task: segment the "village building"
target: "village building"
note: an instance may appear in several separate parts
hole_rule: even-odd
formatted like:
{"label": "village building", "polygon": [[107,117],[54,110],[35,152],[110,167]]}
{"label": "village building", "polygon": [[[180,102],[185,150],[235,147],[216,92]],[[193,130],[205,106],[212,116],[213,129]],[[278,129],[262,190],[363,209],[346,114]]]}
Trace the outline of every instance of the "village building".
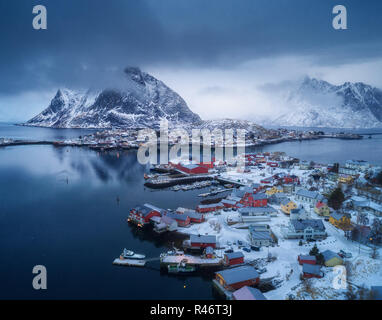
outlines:
{"label": "village building", "polygon": [[319,216],[328,217],[330,216],[330,209],[327,204],[326,202],[322,201],[318,201],[316,204],[314,209],[315,213],[319,215]]}
{"label": "village building", "polygon": [[297,204],[291,200],[287,198],[287,199],[282,201],[281,204],[281,211],[286,214],[289,215],[290,215],[291,210],[295,209],[297,208]]}
{"label": "village building", "polygon": [[227,253],[224,254],[224,264],[228,266],[238,265],[239,264],[243,264],[244,262],[244,256],[242,252],[240,251],[237,252]]}
{"label": "village building", "polygon": [[344,166],[346,167],[339,167],[338,172],[341,176],[341,174],[344,175],[356,176],[359,175],[359,171],[355,169],[351,168]]}
{"label": "village building", "polygon": [[181,162],[176,164],[171,164],[179,171],[190,175],[199,174],[207,174],[209,169],[208,166],[204,166],[200,164],[187,163],[183,163]]}
{"label": "village building", "polygon": [[178,225],[177,221],[165,215],[161,216],[162,217],[155,216],[150,219],[154,222],[154,231],[158,233],[160,233],[168,231],[173,231],[177,230]]}
{"label": "village building", "polygon": [[362,160],[347,160],[345,163],[345,167],[348,168],[356,170],[365,171],[370,168],[370,164],[366,161]]}
{"label": "village building", "polygon": [[212,235],[196,235],[192,234],[191,236],[190,234],[190,239],[184,241],[184,246],[193,249],[203,249],[209,246],[213,248],[216,248],[217,244],[216,240],[216,236]]}
{"label": "village building", "polygon": [[282,187],[278,187],[274,186],[270,188],[265,191],[266,195],[271,196],[277,193],[283,193],[283,189]]}
{"label": "village building", "polygon": [[299,169],[302,170],[309,170],[310,168],[310,164],[309,162],[304,160],[305,161],[301,161],[299,164]]}
{"label": "village building", "polygon": [[179,227],[186,227],[190,226],[190,224],[191,220],[189,216],[184,213],[176,213],[168,211],[169,212],[164,213],[164,215],[176,221]]}
{"label": "village building", "polygon": [[324,258],[324,262],[325,266],[329,267],[333,267],[338,265],[342,265],[343,263],[343,259],[337,254],[330,250],[325,250],[327,251],[322,252],[322,254]]}
{"label": "village building", "polygon": [[306,189],[301,189],[297,191],[295,195],[295,199],[301,202],[309,204],[313,206],[315,206],[315,204],[323,198],[318,192],[305,190]]}
{"label": "village building", "polygon": [[251,226],[249,226],[249,237],[251,245],[257,247],[264,247],[262,246],[268,247],[272,245],[273,241],[273,239],[271,235],[270,230],[259,230],[255,227]]}
{"label": "village building", "polygon": [[298,220],[302,220],[309,219],[310,217],[310,215],[301,205],[296,208],[297,209],[292,209],[290,212],[290,219],[293,220],[293,219]]}
{"label": "village building", "polygon": [[215,273],[216,279],[217,281],[224,289],[232,291],[237,290],[245,286],[250,286],[257,285],[260,281],[259,275],[257,271],[253,267],[249,266],[242,266],[234,268],[220,271]]}
{"label": "village building", "polygon": [[349,228],[351,228],[351,214],[335,211],[333,212],[332,212],[329,218],[329,222],[336,227],[343,230],[349,230]]}
{"label": "village building", "polygon": [[302,239],[306,240],[315,239],[325,238],[327,234],[326,235],[325,227],[321,219],[316,219],[298,220],[290,220],[288,228],[282,230],[283,235],[287,239]]}
{"label": "village building", "polygon": [[209,246],[205,248],[204,254],[207,259],[211,259],[214,258],[214,251],[212,247],[210,246]]}
{"label": "village building", "polygon": [[338,177],[338,182],[344,184],[353,184],[354,180],[354,177],[350,175],[344,174],[340,174]]}
{"label": "village building", "polygon": [[219,203],[203,205],[198,205],[196,209],[197,212],[201,213],[205,213],[214,212],[218,210],[222,209],[225,207],[223,203],[221,202],[219,202]]}
{"label": "village building", "polygon": [[150,219],[154,216],[156,216],[160,217],[163,210],[155,207],[148,204],[144,204],[143,206],[137,206],[130,210],[129,216],[127,220],[136,224],[141,227],[150,223]]}
{"label": "village building", "polygon": [[285,184],[281,187],[283,187],[283,192],[287,194],[293,194],[295,191],[295,184],[291,183],[287,184]]}
{"label": "village building", "polygon": [[382,193],[381,189],[377,188],[369,187],[365,187],[357,186],[356,188],[359,196],[362,196],[368,199],[377,203],[378,204],[382,204]]}
{"label": "village building", "polygon": [[269,204],[280,205],[283,201],[287,200],[287,196],[283,193],[276,193],[268,197],[268,202]]}
{"label": "village building", "polygon": [[298,257],[298,261],[300,265],[306,264],[310,264],[315,265],[316,263],[316,257],[311,255],[299,255]]}
{"label": "village building", "polygon": [[232,293],[232,299],[235,300],[267,300],[265,296],[261,293],[261,291],[256,288],[251,287],[247,286],[245,286],[237,290]]}
{"label": "village building", "polygon": [[[248,222],[250,221],[252,216],[261,216],[265,215],[270,216],[277,216],[277,210],[270,206],[265,206],[267,207],[245,207],[238,209],[238,211],[241,216],[243,222]],[[248,221],[243,221],[246,220]]]}
{"label": "village building", "polygon": [[300,184],[300,181],[298,176],[294,175],[285,175],[282,179],[283,184]]}
{"label": "village building", "polygon": [[304,263],[302,268],[303,278],[321,278],[323,277],[323,273],[321,271],[321,267],[318,265],[306,264]]}

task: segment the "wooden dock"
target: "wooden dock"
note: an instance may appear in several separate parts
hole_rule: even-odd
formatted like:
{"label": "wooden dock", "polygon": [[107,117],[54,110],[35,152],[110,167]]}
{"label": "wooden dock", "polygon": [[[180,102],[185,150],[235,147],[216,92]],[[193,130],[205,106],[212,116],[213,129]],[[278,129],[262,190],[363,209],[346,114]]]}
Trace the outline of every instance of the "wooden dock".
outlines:
{"label": "wooden dock", "polygon": [[178,264],[182,261],[187,260],[185,263],[186,265],[204,268],[205,267],[218,267],[223,266],[223,262],[222,258],[218,257],[209,259],[191,255],[185,255],[187,254],[183,255],[170,255],[162,256],[160,262],[162,266],[164,266]]}
{"label": "wooden dock", "polygon": [[114,266],[115,265],[127,266],[144,267],[146,263],[146,260],[142,260],[128,259],[120,259],[118,258],[113,261]]}
{"label": "wooden dock", "polygon": [[215,288],[218,293],[226,298],[226,300],[231,300],[233,299],[232,294],[232,292],[226,289],[215,279],[213,279],[212,282],[213,287]]}

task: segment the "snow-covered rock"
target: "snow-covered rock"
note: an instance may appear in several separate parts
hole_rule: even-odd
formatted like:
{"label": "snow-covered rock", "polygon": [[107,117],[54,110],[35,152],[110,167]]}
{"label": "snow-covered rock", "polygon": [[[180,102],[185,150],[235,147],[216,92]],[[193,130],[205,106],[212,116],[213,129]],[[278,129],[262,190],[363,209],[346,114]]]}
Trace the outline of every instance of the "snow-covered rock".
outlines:
{"label": "snow-covered rock", "polygon": [[158,127],[160,119],[166,119],[172,124],[177,125],[197,123],[201,121],[200,117],[189,109],[185,101],[175,92],[168,87],[161,81],[135,67],[125,68],[125,76],[120,90],[114,88],[97,91],[78,92],[67,89],[59,89],[48,107],[38,115],[28,121],[25,125],[61,128],[95,128],[128,127],[132,128],[147,127]]}
{"label": "snow-covered rock", "polygon": [[296,87],[292,86],[282,93],[287,106],[287,112],[276,118],[272,123],[274,125],[312,127],[360,128],[369,128],[382,127],[382,91],[378,89],[360,82],[354,83],[347,82],[341,85],[336,86],[324,81],[307,77]]}

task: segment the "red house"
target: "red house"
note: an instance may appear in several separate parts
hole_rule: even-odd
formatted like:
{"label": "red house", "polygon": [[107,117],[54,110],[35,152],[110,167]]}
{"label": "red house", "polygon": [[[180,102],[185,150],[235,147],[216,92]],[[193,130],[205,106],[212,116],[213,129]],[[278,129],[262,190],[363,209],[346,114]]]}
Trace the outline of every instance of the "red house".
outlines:
{"label": "red house", "polygon": [[194,211],[187,211],[183,213],[190,218],[190,222],[193,223],[200,223],[204,222],[204,215]]}
{"label": "red house", "polygon": [[271,162],[267,162],[267,165],[270,167],[274,167],[272,168],[277,167],[280,165],[276,162],[273,162],[269,161]]}
{"label": "red house", "polygon": [[299,184],[300,182],[298,177],[294,175],[288,175],[283,178],[283,183],[287,184],[294,183]]}
{"label": "red house", "polygon": [[189,174],[207,174],[208,172],[208,167],[205,165],[190,164],[186,164],[178,163],[179,164],[174,164],[175,168],[176,168],[180,171]]}
{"label": "red house", "polygon": [[216,236],[212,235],[190,235],[190,244],[191,248],[199,249],[209,247],[216,248]]}
{"label": "red house", "polygon": [[260,183],[265,184],[272,184],[274,179],[273,177],[270,177],[266,178],[262,179],[261,178]]}
{"label": "red house", "polygon": [[175,220],[180,227],[186,227],[190,225],[191,220],[189,216],[184,213],[180,213],[166,212],[164,215]]}
{"label": "red house", "polygon": [[207,248],[206,246],[205,253],[205,257],[208,259],[212,259],[214,256],[214,251],[212,247],[208,246]]}
{"label": "red house", "polygon": [[198,205],[196,209],[196,211],[200,213],[204,213],[213,212],[224,208],[224,203],[223,205],[220,201],[219,203],[204,205]]}
{"label": "red house", "polygon": [[300,265],[307,264],[316,265],[316,258],[315,256],[305,255],[299,255],[298,257],[298,261]]}
{"label": "red house", "polygon": [[155,216],[161,217],[161,214],[163,210],[150,205],[146,204],[142,206],[138,206],[130,210],[129,216],[127,220],[136,224],[141,227],[144,225],[149,224],[152,217]]}
{"label": "red house", "polygon": [[267,206],[268,202],[268,201],[267,197],[265,193],[255,193],[257,194],[253,194],[251,198],[252,202],[250,206],[255,207],[263,207]]}
{"label": "red house", "polygon": [[223,270],[224,271],[219,271],[215,273],[215,280],[224,288],[231,291],[239,289],[245,286],[250,286],[257,285],[260,281],[259,275],[253,267],[249,266],[242,266],[234,268]]}
{"label": "red house", "polygon": [[319,265],[303,264],[303,278],[321,278],[323,277],[323,273],[321,272],[320,267]]}
{"label": "red house", "polygon": [[242,252],[233,252],[231,253],[226,253],[224,256],[224,261],[225,265],[231,266],[234,265],[243,264],[244,262],[244,256]]}
{"label": "red house", "polygon": [[[231,194],[231,195],[228,200],[231,200],[240,199],[239,203],[243,205],[243,206],[252,207],[262,207],[267,206],[267,196],[263,193],[253,193],[254,188],[250,187],[242,187],[239,189],[234,189]],[[226,200],[222,203],[226,206]]]}

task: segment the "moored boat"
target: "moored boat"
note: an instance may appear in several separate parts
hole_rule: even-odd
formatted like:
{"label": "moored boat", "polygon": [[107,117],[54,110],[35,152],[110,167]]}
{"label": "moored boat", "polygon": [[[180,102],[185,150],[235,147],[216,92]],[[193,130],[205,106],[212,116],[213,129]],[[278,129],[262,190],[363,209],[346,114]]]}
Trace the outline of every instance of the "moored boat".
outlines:
{"label": "moored boat", "polygon": [[130,250],[127,250],[125,247],[122,253],[121,253],[120,257],[121,261],[123,259],[144,259],[146,256],[143,254],[138,254]]}
{"label": "moored boat", "polygon": [[193,272],[197,269],[193,266],[187,265],[187,259],[183,259],[179,264],[175,265],[168,265],[168,272],[171,273],[188,273]]}

